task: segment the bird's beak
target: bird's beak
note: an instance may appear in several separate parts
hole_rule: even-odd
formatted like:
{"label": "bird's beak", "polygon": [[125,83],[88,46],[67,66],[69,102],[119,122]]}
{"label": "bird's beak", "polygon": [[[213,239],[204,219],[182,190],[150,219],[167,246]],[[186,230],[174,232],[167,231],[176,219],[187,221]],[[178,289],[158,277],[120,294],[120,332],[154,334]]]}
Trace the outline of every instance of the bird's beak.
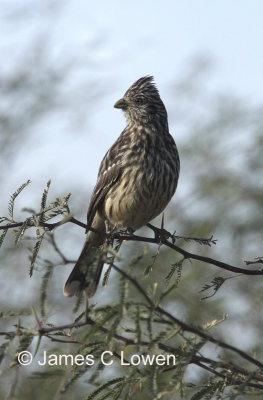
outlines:
{"label": "bird's beak", "polygon": [[114,108],[118,108],[123,110],[127,109],[128,103],[127,105],[127,101],[123,98],[119,100],[114,104]]}

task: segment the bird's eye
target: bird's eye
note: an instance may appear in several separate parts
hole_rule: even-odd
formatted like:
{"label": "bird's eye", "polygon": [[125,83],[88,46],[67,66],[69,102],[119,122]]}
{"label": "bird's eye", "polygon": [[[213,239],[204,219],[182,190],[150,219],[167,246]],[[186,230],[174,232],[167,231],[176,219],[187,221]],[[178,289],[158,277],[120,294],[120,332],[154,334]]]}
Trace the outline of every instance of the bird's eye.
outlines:
{"label": "bird's eye", "polygon": [[135,100],[135,102],[138,106],[139,105],[143,104],[143,98],[139,97],[138,96]]}

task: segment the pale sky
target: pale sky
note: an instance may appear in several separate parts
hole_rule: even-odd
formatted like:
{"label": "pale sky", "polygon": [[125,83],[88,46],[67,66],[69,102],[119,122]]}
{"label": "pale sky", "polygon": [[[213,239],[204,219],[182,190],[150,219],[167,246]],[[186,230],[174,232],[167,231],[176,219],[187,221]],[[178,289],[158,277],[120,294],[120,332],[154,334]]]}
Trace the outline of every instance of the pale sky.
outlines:
{"label": "pale sky", "polygon": [[[42,190],[48,180],[52,179],[51,196],[61,196],[69,192],[77,197],[80,186],[87,197],[83,202],[83,215],[88,207],[88,196],[94,185],[100,162],[105,153],[124,128],[125,120],[120,110],[113,109],[113,105],[136,79],[145,75],[154,75],[157,86],[168,110],[173,110],[174,100],[170,85],[188,74],[192,60],[199,56],[206,56],[212,59],[214,66],[213,74],[206,76],[212,91],[234,94],[255,105],[263,103],[262,77],[263,65],[263,0],[257,0],[155,0],[135,0],[131,1],[111,0],[90,1],[86,0],[1,0],[0,11],[0,79],[3,71],[18,70],[31,56],[32,46],[46,44],[45,52],[51,69],[54,65],[69,63],[75,72],[67,83],[64,100],[67,108],[45,118],[31,130],[17,151],[14,160],[6,166],[6,182],[1,182],[1,206],[0,215],[5,215],[10,195],[24,182],[31,178],[32,184],[18,202],[19,209],[25,206],[37,207],[40,202]],[[86,89],[93,80],[106,94],[96,99],[90,110],[85,101]],[[182,132],[174,119],[170,130],[176,140],[182,140]],[[81,121],[70,125],[67,118],[77,116],[81,110]],[[25,282],[33,291],[34,279]],[[73,86],[76,99],[69,96]],[[183,184],[179,181],[178,191],[183,190]],[[71,226],[69,241],[74,230]],[[80,99],[82,106],[78,111]],[[0,108],[2,100],[0,95]]]}
{"label": "pale sky", "polygon": [[[17,154],[15,164],[9,166],[11,172],[7,186],[7,196],[29,178],[37,185],[43,186],[50,177],[56,184],[73,181],[76,185],[85,183],[90,190],[95,182],[100,161],[108,148],[120,133],[125,124],[124,118],[118,110],[113,109],[113,104],[137,78],[147,74],[154,75],[158,87],[168,109],[172,109],[173,100],[169,88],[169,84],[184,75],[193,59],[199,55],[209,56],[214,62],[214,72],[209,78],[210,84],[217,91],[235,93],[255,104],[263,102],[262,80],[263,62],[263,2],[259,0],[213,0],[163,1],[137,0],[130,2],[101,0],[97,2],[84,0],[52,1],[1,0],[0,46],[2,65],[0,69],[5,70],[19,68],[21,59],[26,60],[30,55],[30,45],[38,36],[42,40],[48,38],[47,53],[50,57],[50,64],[69,60],[75,66],[82,64],[78,74],[73,75],[71,85],[75,85],[86,80],[98,81],[101,88],[105,87],[107,96],[100,98],[92,111],[93,117],[88,127],[84,124],[78,127],[78,133],[83,129],[83,135],[72,135],[69,128],[64,128],[63,114],[43,121],[32,134],[28,136],[28,140]],[[181,136],[175,125],[172,132],[175,138]],[[83,105],[85,121],[85,95]]]}

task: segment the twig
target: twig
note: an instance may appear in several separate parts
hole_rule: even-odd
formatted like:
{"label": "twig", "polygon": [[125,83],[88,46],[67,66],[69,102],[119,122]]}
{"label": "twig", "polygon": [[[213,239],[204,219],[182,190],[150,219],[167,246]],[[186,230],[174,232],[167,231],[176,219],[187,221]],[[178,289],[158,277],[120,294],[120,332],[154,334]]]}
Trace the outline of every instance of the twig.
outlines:
{"label": "twig", "polygon": [[61,400],[61,399],[63,395],[62,390],[64,387],[69,378],[72,373],[72,369],[68,368],[66,372],[62,377],[61,381],[58,387],[54,397],[53,400]]}
{"label": "twig", "polygon": [[[197,254],[191,253],[170,242],[166,239],[167,235],[172,238],[174,236],[165,230],[164,231],[163,235],[159,235],[158,237],[152,238],[145,237],[136,235],[117,232],[113,234],[112,233],[109,235],[115,239],[121,239],[127,241],[138,241],[148,243],[159,244],[161,243],[166,246],[170,248],[183,255],[185,259],[194,259],[205,263],[214,265],[222,269],[230,271],[236,273],[240,273],[246,275],[263,275],[263,269],[257,270],[246,269],[237,267],[231,265],[209,257],[202,256]],[[43,222],[39,222],[39,226],[43,226],[49,230],[52,230],[65,223],[70,222],[82,227],[87,231],[91,231],[99,234],[107,236],[104,232],[98,230],[79,221],[73,217],[71,217],[52,224]],[[0,226],[0,230],[6,229],[10,229],[16,227],[22,226],[24,222],[19,222]],[[150,224],[147,225],[155,231],[162,231],[158,228],[154,227]],[[212,238],[208,239],[199,239],[199,241],[213,241]],[[31,227],[35,227],[35,224],[28,222],[27,226]],[[197,238],[183,238],[186,240],[197,240]],[[261,263],[261,258],[260,261],[250,263]],[[246,262],[248,266],[249,263],[250,262]]]}
{"label": "twig", "polygon": [[[40,226],[46,228],[51,231],[60,226],[65,224],[66,223],[70,222],[75,224],[87,230],[94,231],[92,232],[103,234],[105,235],[105,233],[97,230],[92,227],[85,224],[80,221],[79,221],[72,216],[68,217],[70,218],[66,217],[60,221],[53,223],[42,222],[38,220],[37,224],[39,224],[37,226]],[[9,223],[5,225],[0,225],[0,230],[10,229],[22,226],[25,222],[16,222],[12,223]],[[36,227],[36,224],[36,223],[28,221],[27,226],[28,227]]]}
{"label": "twig", "polygon": [[42,327],[40,321],[33,305],[31,303],[30,306],[32,313],[37,325],[39,331]]}
{"label": "twig", "polygon": [[178,235],[175,235],[175,233],[172,234],[163,228],[163,218],[162,221],[162,227],[160,228],[156,227],[150,223],[147,223],[146,226],[153,230],[156,236],[158,237],[171,238],[173,243],[174,243],[176,239],[181,239],[185,241],[194,241],[200,244],[202,244],[207,245],[211,247],[211,243],[215,245],[217,243],[217,239],[213,239],[213,235],[209,238],[186,237]]}
{"label": "twig", "polygon": [[49,232],[48,236],[51,244],[62,260],[64,264],[67,264],[71,261],[67,259],[58,247],[56,242],[55,239],[54,234],[53,232]]}
{"label": "twig", "polygon": [[[40,336],[44,336],[48,338],[53,342],[76,344],[84,345],[90,347],[98,344],[98,342],[94,343],[88,343],[74,339],[61,339],[56,337],[64,333],[59,334],[58,332],[63,330],[81,327],[87,325],[94,325],[97,323],[89,317],[86,321],[72,323],[59,326],[49,327],[42,327],[35,312],[35,317],[38,321],[37,325],[39,326],[38,333],[39,331]],[[204,366],[204,364],[207,364],[215,366],[215,368],[219,368],[246,376],[250,376],[252,374],[244,369],[232,363],[225,363],[220,361],[216,361],[204,356],[195,354],[189,361],[189,363],[193,363],[200,367],[208,370],[214,374],[220,376],[216,369]],[[139,345],[134,340],[115,333],[113,336],[116,340],[121,341],[127,346],[130,345]],[[169,345],[159,342],[157,344],[160,349],[173,354],[180,352],[180,348],[175,348]],[[259,381],[263,381],[263,376],[254,373],[253,380]],[[110,333],[108,329],[100,325],[99,330],[106,334]],[[177,368],[177,365],[165,368],[162,372],[166,372],[171,370]],[[140,345],[148,347],[151,343],[147,341],[140,341]],[[247,386],[256,387],[255,384],[247,382]],[[56,333],[57,336],[49,335],[51,332]],[[231,381],[234,385],[239,383]],[[257,386],[257,388],[263,388],[263,384],[262,386]],[[144,294],[144,297],[148,299],[148,296]],[[183,350],[181,350],[181,354],[183,357]],[[240,381],[241,385],[245,381]],[[119,358],[116,352],[115,356]],[[231,378],[225,377],[229,380]],[[140,284],[137,288],[139,289]]]}
{"label": "twig", "polygon": [[[221,376],[215,369],[210,367],[204,366],[204,364],[216,365],[216,368],[224,369],[229,371],[230,370],[236,373],[242,374],[244,376],[249,376],[251,373],[240,367],[232,363],[224,363],[220,361],[219,362],[203,356],[201,355],[193,355],[192,359],[188,362],[195,364],[200,367],[208,370],[212,373],[216,375]],[[63,340],[53,336],[49,335],[48,332],[53,331],[53,332],[83,326],[89,324],[94,325],[97,323],[90,318],[86,321],[59,326],[48,328],[50,327],[42,328],[40,334],[44,335],[50,339],[55,342],[70,343],[84,345],[89,346],[93,346],[93,343],[86,343],[82,341],[76,340]],[[112,335],[116,340],[121,341],[126,345],[139,345],[134,340],[117,334]],[[160,349],[170,353],[178,352],[180,350],[160,342],[159,341],[158,346]],[[263,381],[263,377],[257,374],[254,375],[253,380]],[[107,334],[109,330],[101,325],[98,329]],[[151,344],[147,341],[141,341],[139,344],[143,346],[148,346]],[[177,368],[177,364],[176,366],[169,367],[163,370],[164,373],[172,369]],[[247,385],[252,387],[263,388],[263,385],[256,386],[252,383],[248,383]],[[230,381],[234,384],[238,384],[237,381]],[[240,380],[239,384],[245,383],[241,381]],[[231,378],[225,376],[228,380]]]}
{"label": "twig", "polygon": [[182,330],[190,332],[195,334],[198,336],[203,338],[212,343],[236,353],[240,356],[258,367],[263,369],[263,364],[243,351],[218,339],[216,339],[204,332],[194,327],[189,325],[175,317],[161,307],[154,304],[152,300],[149,297],[141,286],[137,281],[137,280],[118,267],[112,263],[112,267],[132,283],[145,299],[149,306],[151,308],[163,315],[167,317],[182,328]]}
{"label": "twig", "polygon": [[[259,270],[253,270],[236,267],[209,257],[202,256],[197,254],[191,253],[185,250],[170,242],[166,238],[161,238],[162,244],[174,250],[183,255],[185,259],[193,259],[214,265],[220,268],[236,273],[241,273],[245,275],[263,275],[263,269]],[[122,240],[129,241],[137,241],[151,243],[155,244],[159,243],[156,238],[151,238],[135,235],[134,234],[130,235],[125,234],[121,234]]]}
{"label": "twig", "polygon": [[253,387],[259,389],[263,389],[263,385],[255,383],[243,381],[243,380],[231,378],[221,372],[217,371],[216,371],[210,367],[207,366],[200,362],[196,362],[196,365],[210,372],[211,373],[224,379],[227,380],[228,383],[235,385],[241,385],[245,383],[246,383],[247,386]]}
{"label": "twig", "polygon": [[257,264],[263,264],[263,257],[258,257],[256,258],[252,261],[247,260],[246,262],[245,260],[246,265]]}
{"label": "twig", "polygon": [[19,372],[19,365],[16,365],[15,368],[14,376],[9,392],[6,397],[5,400],[11,400],[13,397],[15,393],[16,387],[18,382]]}

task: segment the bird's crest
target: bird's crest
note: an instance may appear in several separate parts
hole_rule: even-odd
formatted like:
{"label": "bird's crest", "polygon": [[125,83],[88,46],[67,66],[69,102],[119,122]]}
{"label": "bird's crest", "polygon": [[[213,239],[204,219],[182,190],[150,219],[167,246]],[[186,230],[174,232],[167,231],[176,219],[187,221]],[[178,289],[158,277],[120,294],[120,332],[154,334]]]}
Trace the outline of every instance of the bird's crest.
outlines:
{"label": "bird's crest", "polygon": [[150,94],[159,94],[158,90],[155,85],[153,76],[148,75],[139,79],[134,83],[132,85],[125,93],[125,97],[129,97],[139,93],[145,94],[149,93]]}

